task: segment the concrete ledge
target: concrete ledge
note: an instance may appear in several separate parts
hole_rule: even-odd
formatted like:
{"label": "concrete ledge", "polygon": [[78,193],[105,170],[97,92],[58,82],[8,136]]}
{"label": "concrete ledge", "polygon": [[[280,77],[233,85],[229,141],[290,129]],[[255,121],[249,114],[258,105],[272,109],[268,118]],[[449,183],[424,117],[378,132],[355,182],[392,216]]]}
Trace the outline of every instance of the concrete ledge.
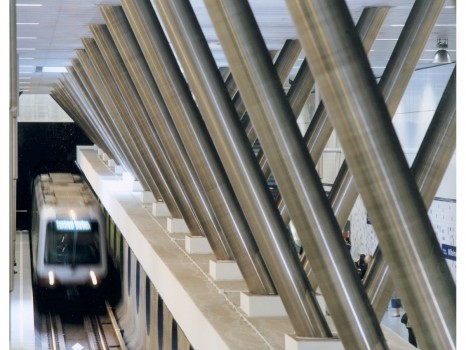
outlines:
{"label": "concrete ledge", "polygon": [[167,221],[167,231],[170,233],[189,233],[189,230],[184,219],[172,218],[168,218]]}
{"label": "concrete ledge", "polygon": [[166,204],[163,202],[154,202],[152,205],[152,215],[156,217],[166,217],[171,215]]}
{"label": "concrete ledge", "polygon": [[344,350],[344,346],[339,338],[306,338],[298,337],[294,335],[285,334],[285,350]]}
{"label": "concrete ledge", "polygon": [[125,172],[121,175],[123,175],[123,185],[126,190],[132,192],[142,192],[143,190],[142,186],[140,182],[134,178],[134,176],[127,172]]}
{"label": "concrete ledge", "polygon": [[134,193],[139,200],[143,203],[151,203],[155,201],[155,198],[152,192],[148,191],[144,191],[140,192],[134,192]]}
{"label": "concrete ledge", "polygon": [[240,292],[240,308],[250,317],[280,317],[287,316],[287,313],[282,302],[281,298],[277,295],[256,295],[244,292]]}
{"label": "concrete ledge", "polygon": [[239,269],[236,261],[230,260],[225,260],[221,261],[215,260],[209,260],[209,273],[212,278],[217,281],[240,280],[244,279]]}
{"label": "concrete ledge", "polygon": [[208,242],[206,237],[200,236],[191,236],[187,235],[185,241],[185,250],[190,254],[209,254],[213,253],[213,252]]}

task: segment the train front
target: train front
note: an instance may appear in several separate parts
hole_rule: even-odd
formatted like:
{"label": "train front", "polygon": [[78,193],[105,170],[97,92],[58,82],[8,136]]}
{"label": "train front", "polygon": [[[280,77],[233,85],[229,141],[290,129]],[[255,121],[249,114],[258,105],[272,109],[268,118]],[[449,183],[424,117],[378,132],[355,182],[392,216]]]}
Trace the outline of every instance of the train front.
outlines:
{"label": "train front", "polygon": [[105,246],[104,223],[98,207],[92,210],[88,207],[83,210],[70,210],[66,212],[57,211],[55,218],[48,217],[44,225],[45,234],[43,238],[43,266],[39,269],[40,273],[39,280],[41,285],[49,287],[64,286],[86,286],[97,287],[101,284],[107,273],[107,263]]}

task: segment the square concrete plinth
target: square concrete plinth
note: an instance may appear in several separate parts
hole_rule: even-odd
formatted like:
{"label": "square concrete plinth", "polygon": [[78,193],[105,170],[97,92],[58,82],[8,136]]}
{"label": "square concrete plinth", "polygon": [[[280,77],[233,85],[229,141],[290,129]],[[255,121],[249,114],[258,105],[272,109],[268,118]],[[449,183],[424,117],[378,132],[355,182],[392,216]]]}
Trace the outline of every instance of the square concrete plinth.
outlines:
{"label": "square concrete plinth", "polygon": [[308,338],[298,337],[294,335],[285,334],[285,350],[344,350],[341,340],[337,338]]}
{"label": "square concrete plinth", "polygon": [[256,295],[245,292],[240,292],[240,308],[250,317],[280,317],[287,316],[287,313],[282,302],[281,298],[277,295]]}
{"label": "square concrete plinth", "polygon": [[191,236],[187,235],[185,241],[185,250],[190,254],[209,254],[213,253],[213,252],[206,238],[201,236]]}
{"label": "square concrete plinth", "polygon": [[152,205],[152,215],[156,217],[166,217],[171,215],[165,202],[154,202]]}
{"label": "square concrete plinth", "polygon": [[239,269],[236,261],[230,260],[209,260],[209,273],[212,278],[217,281],[241,280],[244,279]]}
{"label": "square concrete plinth", "polygon": [[189,233],[189,230],[184,219],[174,218],[168,218],[167,221],[167,231],[170,233]]}
{"label": "square concrete plinth", "polygon": [[143,191],[141,192],[134,192],[134,193],[141,202],[146,204],[147,203],[151,203],[155,201],[155,198],[152,192],[148,191]]}

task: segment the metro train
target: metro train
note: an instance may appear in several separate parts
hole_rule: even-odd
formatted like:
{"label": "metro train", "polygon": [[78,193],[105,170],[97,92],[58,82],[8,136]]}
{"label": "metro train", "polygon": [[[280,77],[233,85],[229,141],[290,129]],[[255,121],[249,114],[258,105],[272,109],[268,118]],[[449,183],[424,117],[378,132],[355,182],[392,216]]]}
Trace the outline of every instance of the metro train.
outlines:
{"label": "metro train", "polygon": [[41,174],[35,177],[33,184],[33,196],[31,226],[31,239],[33,278],[33,282],[36,287],[52,289],[58,286],[71,287],[89,286],[97,288],[103,283],[107,274],[107,255],[105,237],[105,222],[104,215],[96,198],[87,184],[80,175],[69,173],[57,173]]}

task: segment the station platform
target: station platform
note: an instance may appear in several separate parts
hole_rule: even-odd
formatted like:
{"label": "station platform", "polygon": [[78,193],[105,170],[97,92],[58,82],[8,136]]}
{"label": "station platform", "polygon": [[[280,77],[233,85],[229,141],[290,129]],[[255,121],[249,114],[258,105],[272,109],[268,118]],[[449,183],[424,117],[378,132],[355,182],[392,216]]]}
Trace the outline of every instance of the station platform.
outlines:
{"label": "station platform", "polygon": [[29,231],[17,231],[15,243],[15,259],[16,265],[13,269],[17,272],[14,275],[14,286],[13,290],[10,294],[10,349],[15,350],[31,350],[36,349],[35,339],[34,308],[31,275],[31,267],[29,241]]}
{"label": "station platform", "polygon": [[[171,312],[173,316],[195,349],[273,349],[288,350],[285,341],[286,336],[294,333],[289,317],[250,317],[244,313],[240,305],[240,293],[247,290],[244,280],[232,281],[221,281],[212,279],[209,269],[209,262],[214,258],[212,253],[194,254],[188,253],[185,249],[185,237],[180,234],[169,233],[166,228],[168,218],[154,216],[150,206],[154,203],[147,203],[126,183],[121,173],[115,173],[112,168],[96,147],[83,146],[77,148],[77,161],[95,191],[121,231],[124,237]],[[382,329],[390,349],[413,349],[403,336],[382,323]],[[338,343],[324,349],[342,349],[342,343]],[[331,317],[327,317],[328,325],[336,332]]]}

